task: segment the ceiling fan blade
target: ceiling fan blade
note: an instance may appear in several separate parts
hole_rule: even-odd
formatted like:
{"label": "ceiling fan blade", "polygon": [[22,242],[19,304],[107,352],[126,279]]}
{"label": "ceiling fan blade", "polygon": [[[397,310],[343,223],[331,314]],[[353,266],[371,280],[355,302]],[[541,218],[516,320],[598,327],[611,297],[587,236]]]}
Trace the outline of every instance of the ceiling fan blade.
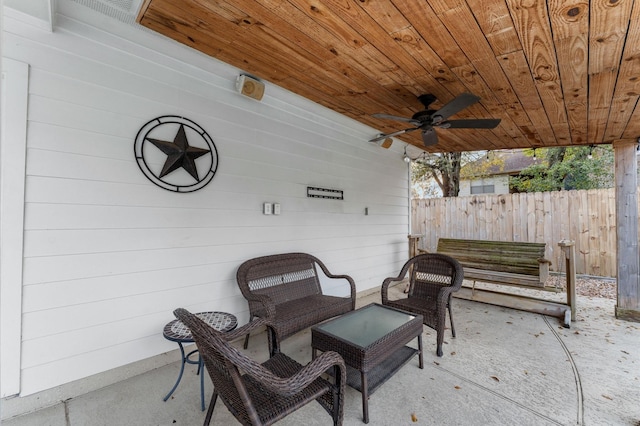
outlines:
{"label": "ceiling fan blade", "polygon": [[436,133],[434,129],[430,128],[431,129],[423,130],[422,135],[423,142],[425,146],[429,146],[434,145],[438,143],[438,138]]}
{"label": "ceiling fan blade", "polygon": [[396,116],[382,113],[375,113],[377,114],[372,114],[372,117],[399,121],[405,122],[418,125],[420,121],[410,118]]}
{"label": "ceiling fan blade", "polygon": [[371,142],[375,142],[391,137],[397,136],[406,133],[414,131],[420,129],[417,127],[413,128],[410,128],[386,134],[382,134],[368,141]]}
{"label": "ceiling fan blade", "polygon": [[473,128],[488,129],[492,129],[496,127],[500,124],[501,120],[499,119],[461,119],[459,120],[450,120],[442,123],[442,128]]}
{"label": "ceiling fan blade", "polygon": [[449,117],[466,108],[476,103],[481,99],[477,96],[470,93],[463,93],[445,105],[433,114],[434,118],[435,116],[442,117],[441,120],[445,120]]}

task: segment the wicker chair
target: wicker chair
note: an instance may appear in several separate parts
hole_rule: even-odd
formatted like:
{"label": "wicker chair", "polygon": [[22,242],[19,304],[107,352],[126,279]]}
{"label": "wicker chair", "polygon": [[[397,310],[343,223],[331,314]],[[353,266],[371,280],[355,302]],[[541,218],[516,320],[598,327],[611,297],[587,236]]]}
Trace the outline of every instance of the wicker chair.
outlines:
{"label": "wicker chair", "polygon": [[[220,333],[186,310],[181,308],[174,311],[174,315],[189,327],[214,386],[212,398],[203,424],[209,426],[218,395],[229,410],[242,425],[270,425],[316,399],[326,411],[332,416],[334,425],[342,425],[346,372],[343,359],[336,352],[325,352],[304,367],[281,352],[260,365],[229,344],[228,341],[241,337],[255,328],[264,326],[264,320],[260,319],[252,322],[230,333]],[[320,376],[330,368],[334,368],[335,385]]]}
{"label": "wicker chair", "polygon": [[[353,279],[347,275],[332,275],[323,263],[312,255],[304,253],[286,253],[253,258],[240,265],[237,271],[237,282],[243,296],[247,299],[250,313],[250,321],[256,317],[268,319],[268,332],[270,351],[272,355],[279,351],[281,341],[300,331],[327,319],[349,312],[355,308],[356,291]],[[323,294],[319,273],[324,273],[330,283],[336,287],[340,286],[349,297],[340,297]],[[244,345],[246,350],[249,338],[247,333]]]}
{"label": "wicker chair", "polygon": [[[433,253],[416,255],[405,264],[397,277],[391,277],[384,280],[381,292],[382,304],[414,313],[423,315],[424,324],[436,330],[437,334],[437,356],[443,356],[442,347],[446,318],[446,311],[449,311],[452,334],[455,338],[455,330],[453,322],[451,307],[451,294],[460,289],[463,279],[463,269],[459,262],[450,256]],[[409,287],[407,297],[396,300],[389,300],[388,290],[391,283],[403,280],[409,271]]]}

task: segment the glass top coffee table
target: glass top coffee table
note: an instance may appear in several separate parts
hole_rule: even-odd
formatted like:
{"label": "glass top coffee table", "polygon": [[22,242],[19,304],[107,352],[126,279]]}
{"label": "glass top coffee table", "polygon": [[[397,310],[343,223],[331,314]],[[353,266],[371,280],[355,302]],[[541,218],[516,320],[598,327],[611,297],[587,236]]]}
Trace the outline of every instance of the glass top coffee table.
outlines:
{"label": "glass top coffee table", "polygon": [[[335,351],[342,356],[347,366],[347,384],[362,393],[363,419],[364,423],[368,423],[368,397],[411,359],[417,354],[419,358],[419,368],[423,369],[422,341],[423,319],[421,315],[414,315],[410,313],[378,304],[371,304],[319,325],[312,327],[312,357],[315,358],[317,351]],[[418,350],[405,345],[417,337],[418,341]]]}

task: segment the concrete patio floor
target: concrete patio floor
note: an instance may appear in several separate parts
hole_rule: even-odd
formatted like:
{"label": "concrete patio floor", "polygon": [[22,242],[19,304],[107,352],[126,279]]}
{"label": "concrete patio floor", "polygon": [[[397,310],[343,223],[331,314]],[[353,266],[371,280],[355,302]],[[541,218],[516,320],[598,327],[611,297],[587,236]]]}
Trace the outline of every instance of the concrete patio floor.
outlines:
{"label": "concrete patio floor", "polygon": [[[370,425],[625,425],[640,426],[640,324],[616,320],[613,315],[615,300],[578,297],[577,319],[570,329],[563,328],[559,319],[454,298],[453,307],[457,338],[452,338],[448,329],[445,336],[444,357],[435,356],[435,332],[426,327],[423,335],[425,368],[420,371],[417,358],[413,359],[369,398]],[[66,401],[45,409],[3,421],[3,426],[162,425],[201,425],[206,414],[200,410],[199,383],[195,366],[189,366],[177,390],[166,403],[162,398],[173,384],[179,372],[179,361],[169,365]],[[280,425],[329,425],[332,419],[315,402],[280,421]],[[306,330],[282,343],[282,351],[304,364],[311,360],[310,331]],[[344,425],[362,425],[361,393],[347,387]],[[266,337],[264,332],[250,339],[249,355],[260,360],[266,358]],[[238,424],[219,400],[211,424],[224,425]],[[380,301],[379,292],[358,298],[358,306]],[[205,379],[205,397],[208,404],[212,388],[208,375]],[[399,293],[403,289],[399,286],[393,290]]]}

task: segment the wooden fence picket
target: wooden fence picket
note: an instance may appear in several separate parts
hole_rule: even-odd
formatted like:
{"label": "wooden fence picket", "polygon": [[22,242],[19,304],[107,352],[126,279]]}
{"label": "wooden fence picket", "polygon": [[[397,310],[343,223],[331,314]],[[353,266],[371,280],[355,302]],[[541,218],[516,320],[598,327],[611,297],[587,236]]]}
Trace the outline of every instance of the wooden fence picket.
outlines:
{"label": "wooden fence picket", "polygon": [[439,237],[507,241],[544,242],[548,245],[545,257],[552,261],[551,270],[565,272],[562,252],[556,244],[563,239],[575,240],[576,246],[576,273],[608,277],[616,277],[616,249],[615,188],[606,189],[536,193],[472,195],[463,197],[420,199],[412,199],[412,234],[423,234],[419,247],[429,251],[435,251]]}

